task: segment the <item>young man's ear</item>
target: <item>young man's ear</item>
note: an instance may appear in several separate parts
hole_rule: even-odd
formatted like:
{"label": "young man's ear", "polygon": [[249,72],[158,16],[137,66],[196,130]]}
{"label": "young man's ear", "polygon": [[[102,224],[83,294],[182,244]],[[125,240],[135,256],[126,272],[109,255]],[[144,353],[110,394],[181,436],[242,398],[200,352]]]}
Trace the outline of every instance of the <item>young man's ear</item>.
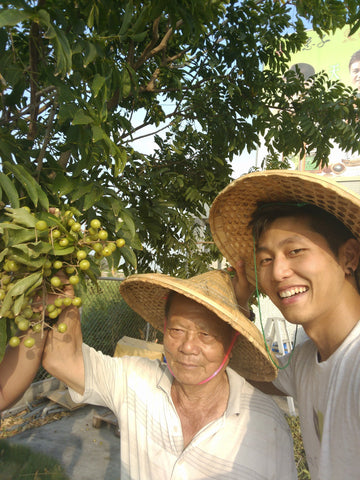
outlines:
{"label": "young man's ear", "polygon": [[357,268],[359,264],[360,256],[360,243],[355,239],[351,238],[346,241],[339,249],[339,258],[344,269],[345,274],[349,275],[353,275]]}

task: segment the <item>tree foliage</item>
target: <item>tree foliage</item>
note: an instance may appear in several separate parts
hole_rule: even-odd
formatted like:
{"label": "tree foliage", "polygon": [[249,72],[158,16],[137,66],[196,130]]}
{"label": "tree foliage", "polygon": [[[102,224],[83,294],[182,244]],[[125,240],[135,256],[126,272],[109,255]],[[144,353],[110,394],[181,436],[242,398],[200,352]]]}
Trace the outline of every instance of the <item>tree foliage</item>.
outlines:
{"label": "tree foliage", "polygon": [[[87,223],[97,215],[114,237],[125,237],[126,243],[116,261],[126,273],[160,268],[163,272],[190,275],[204,270],[219,255],[210,240],[206,225],[207,207],[231,178],[231,162],[235,154],[256,149],[264,136],[270,158],[297,153],[305,148],[316,151],[315,161],[325,163],[334,139],[345,151],[357,151],[360,138],[360,127],[357,121],[359,102],[353,90],[320,74],[309,85],[302,76],[288,71],[290,56],[306,43],[305,20],[321,34],[349,25],[353,32],[359,27],[359,5],[355,0],[244,1],[196,0],[36,0],[16,0],[2,3],[0,15],[0,150],[1,162],[0,183],[2,207],[28,206],[35,210],[48,210],[49,206],[71,208],[80,213]],[[138,145],[149,135],[153,136],[157,148],[146,153]],[[290,7],[297,13],[290,16]]]}

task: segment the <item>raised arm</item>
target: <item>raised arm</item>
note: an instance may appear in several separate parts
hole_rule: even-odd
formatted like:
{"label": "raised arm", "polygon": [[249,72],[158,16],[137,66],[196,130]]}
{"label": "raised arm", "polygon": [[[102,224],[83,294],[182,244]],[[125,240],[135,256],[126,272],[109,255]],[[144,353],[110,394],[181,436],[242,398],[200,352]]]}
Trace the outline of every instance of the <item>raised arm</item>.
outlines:
{"label": "raised arm", "polygon": [[24,346],[22,340],[18,347],[8,347],[0,365],[0,411],[10,407],[20,398],[32,382],[41,364],[41,359],[45,342],[47,338],[47,331],[31,334],[35,340],[35,344],[30,349]]}
{"label": "raised arm", "polygon": [[59,317],[58,323],[65,323],[68,330],[64,333],[59,333],[55,327],[49,331],[42,359],[42,366],[51,374],[80,394],[84,394],[84,366],[82,350],[82,337],[80,321],[80,314],[78,308],[71,306],[63,310]]}

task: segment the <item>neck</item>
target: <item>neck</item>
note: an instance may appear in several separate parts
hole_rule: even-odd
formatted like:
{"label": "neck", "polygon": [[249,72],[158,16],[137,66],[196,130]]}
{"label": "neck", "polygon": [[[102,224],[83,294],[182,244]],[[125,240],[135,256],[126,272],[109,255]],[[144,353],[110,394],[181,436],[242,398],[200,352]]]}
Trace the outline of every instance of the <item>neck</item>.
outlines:
{"label": "neck", "polygon": [[306,333],[316,345],[318,349],[320,361],[325,361],[332,355],[343,342],[358,322],[360,318],[360,296],[356,288],[351,287],[344,296],[338,307],[326,318],[322,321],[317,320],[308,325],[304,326]]}
{"label": "neck", "polygon": [[203,403],[209,405],[217,402],[219,398],[224,396],[224,392],[228,399],[229,391],[229,384],[227,375],[225,370],[205,384],[189,385],[180,383],[174,378],[172,386],[172,396],[178,401],[189,403],[199,404]]}

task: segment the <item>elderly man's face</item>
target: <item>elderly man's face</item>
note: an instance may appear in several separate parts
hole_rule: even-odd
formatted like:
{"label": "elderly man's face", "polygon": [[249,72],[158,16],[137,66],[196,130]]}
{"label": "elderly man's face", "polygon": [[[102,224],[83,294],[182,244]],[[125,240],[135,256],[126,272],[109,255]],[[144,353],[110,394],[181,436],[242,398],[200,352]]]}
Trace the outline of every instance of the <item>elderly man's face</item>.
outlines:
{"label": "elderly man's face", "polygon": [[164,344],[166,359],[170,368],[178,382],[189,385],[195,385],[211,376],[221,364],[232,339],[233,331],[227,323],[221,320],[214,314],[201,305],[183,296],[175,294],[172,298],[167,320],[167,326],[164,336]]}

